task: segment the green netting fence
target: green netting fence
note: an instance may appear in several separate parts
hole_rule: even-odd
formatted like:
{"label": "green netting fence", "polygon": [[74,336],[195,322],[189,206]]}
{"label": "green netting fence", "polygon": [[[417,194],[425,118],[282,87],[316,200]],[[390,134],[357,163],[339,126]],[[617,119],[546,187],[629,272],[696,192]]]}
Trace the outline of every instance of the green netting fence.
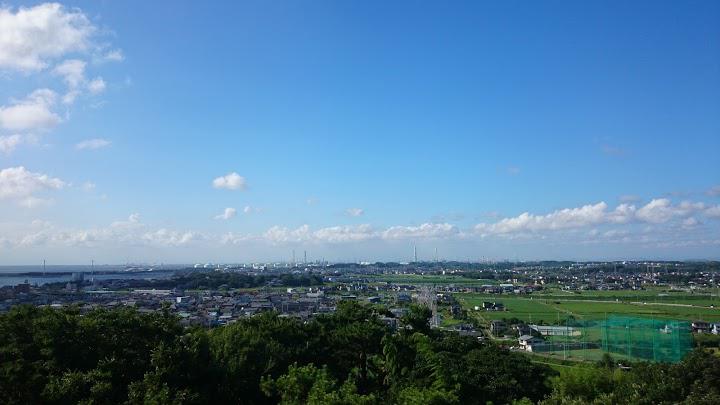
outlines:
{"label": "green netting fence", "polygon": [[691,326],[689,322],[669,320],[617,316],[613,316],[600,323],[602,347],[604,351],[612,353],[622,354],[629,357],[662,362],[676,362],[681,360],[692,348]]}
{"label": "green netting fence", "polygon": [[605,320],[578,320],[571,317],[561,320],[564,325],[552,326],[544,326],[534,325],[534,334],[541,334],[544,340],[532,348],[533,352],[569,359],[573,358],[592,361],[601,359],[605,352],[619,359],[656,361],[657,362],[678,362],[692,349],[693,341],[690,323],[683,321],[622,316],[608,316]]}

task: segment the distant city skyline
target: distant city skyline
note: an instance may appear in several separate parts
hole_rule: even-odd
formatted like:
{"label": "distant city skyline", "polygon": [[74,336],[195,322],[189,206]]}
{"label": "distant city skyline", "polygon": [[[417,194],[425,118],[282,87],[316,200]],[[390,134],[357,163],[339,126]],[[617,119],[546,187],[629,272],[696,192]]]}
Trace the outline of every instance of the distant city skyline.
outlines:
{"label": "distant city skyline", "polygon": [[298,260],[401,261],[420,260],[519,260],[720,259],[720,3],[708,1],[686,4],[679,2],[431,3],[346,1],[185,3],[68,1],[61,4],[19,1],[0,6],[0,265],[113,263],[219,263],[289,261],[295,250]]}

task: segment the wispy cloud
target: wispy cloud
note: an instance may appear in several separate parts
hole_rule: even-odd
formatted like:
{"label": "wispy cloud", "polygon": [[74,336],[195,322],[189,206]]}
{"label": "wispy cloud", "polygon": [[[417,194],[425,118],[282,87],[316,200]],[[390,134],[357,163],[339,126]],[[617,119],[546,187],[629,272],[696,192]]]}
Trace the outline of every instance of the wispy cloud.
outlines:
{"label": "wispy cloud", "polygon": [[354,217],[358,217],[364,215],[364,210],[360,208],[349,208],[344,212],[349,216]]}
{"label": "wispy cloud", "polygon": [[220,214],[213,217],[217,220],[228,220],[235,217],[237,213],[236,209],[234,208],[229,207],[224,209],[223,213]]}
{"label": "wispy cloud", "polygon": [[78,150],[94,150],[103,148],[107,147],[111,145],[111,141],[105,139],[99,138],[93,138],[95,139],[90,139],[82,141],[76,144],[75,147]]}

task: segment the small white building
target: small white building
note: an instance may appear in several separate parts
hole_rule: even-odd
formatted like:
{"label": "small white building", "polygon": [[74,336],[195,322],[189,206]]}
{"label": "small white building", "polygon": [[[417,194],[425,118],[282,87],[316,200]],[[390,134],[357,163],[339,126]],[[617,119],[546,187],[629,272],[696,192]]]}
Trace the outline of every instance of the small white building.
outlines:
{"label": "small white building", "polygon": [[518,338],[518,342],[520,347],[524,350],[529,352],[533,352],[533,346],[545,344],[543,339],[529,335],[523,335]]}

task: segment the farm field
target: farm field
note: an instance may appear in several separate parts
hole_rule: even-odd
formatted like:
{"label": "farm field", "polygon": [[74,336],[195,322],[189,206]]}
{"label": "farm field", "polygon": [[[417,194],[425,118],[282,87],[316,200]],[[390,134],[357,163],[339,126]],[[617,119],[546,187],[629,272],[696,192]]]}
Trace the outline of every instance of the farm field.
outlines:
{"label": "farm field", "polygon": [[691,293],[680,291],[668,291],[664,289],[656,288],[638,291],[623,290],[617,291],[581,291],[573,292],[563,291],[556,289],[541,291],[538,295],[548,299],[600,300],[635,302],[660,303],[668,303],[683,304],[705,306],[720,306],[720,294],[716,291],[707,291],[696,293]]}
{"label": "farm field", "polygon": [[615,301],[562,299],[556,298],[549,299],[542,295],[521,297],[508,295],[464,294],[460,293],[455,295],[465,308],[472,311],[475,306],[481,306],[483,301],[500,302],[505,305],[507,311],[481,311],[480,316],[487,320],[510,318],[516,318],[526,322],[556,324],[561,320],[571,316],[579,320],[598,320],[610,315],[626,315],[683,320],[695,320],[700,319],[713,322],[720,322],[720,309],[698,306],[688,306],[647,302],[647,304],[637,304]]}

